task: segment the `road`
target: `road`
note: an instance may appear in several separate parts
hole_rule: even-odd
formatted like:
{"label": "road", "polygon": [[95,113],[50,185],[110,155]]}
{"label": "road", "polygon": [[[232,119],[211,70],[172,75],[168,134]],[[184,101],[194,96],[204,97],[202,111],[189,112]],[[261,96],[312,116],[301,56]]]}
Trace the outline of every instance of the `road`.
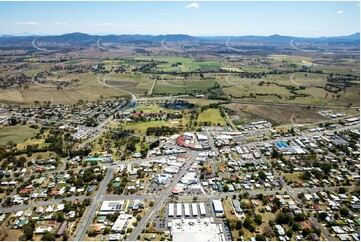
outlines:
{"label": "road", "polygon": [[98,208],[99,203],[103,200],[103,198],[107,191],[107,186],[108,184],[111,180],[115,171],[115,167],[110,167],[107,172],[106,175],[103,180],[102,180],[96,193],[92,200],[92,202],[88,210],[84,213],[83,218],[80,223],[73,239],[75,241],[83,241],[86,233],[88,229],[92,222]]}
{"label": "road", "polygon": [[[287,192],[300,207],[301,205],[301,209],[304,214],[307,214],[308,212],[303,206],[303,202],[299,197],[298,199],[298,194],[299,192],[296,193],[295,188],[290,188],[280,175],[279,177],[280,181],[284,188],[285,188]],[[335,241],[335,238],[332,237],[324,226],[318,222],[317,218],[316,218],[311,214],[309,218],[310,220],[316,227],[320,229],[321,233],[325,239],[326,238],[329,241]],[[341,187],[339,186],[335,187],[329,188],[313,188],[305,189],[301,192],[308,193],[313,193],[324,190],[331,191],[337,190]]]}
{"label": "road", "polygon": [[238,129],[234,124],[230,118],[227,112],[222,108],[224,112],[227,123],[231,126],[234,132],[240,131]]}
{"label": "road", "polygon": [[193,163],[198,154],[198,152],[190,151],[190,157],[189,159],[184,166],[183,166],[178,174],[176,174],[171,183],[163,191],[157,198],[154,202],[154,206],[150,208],[139,222],[135,229],[131,232],[127,238],[127,241],[136,241],[138,237],[142,232],[146,225],[149,220],[152,219],[163,205],[164,201],[168,198],[176,184],[177,184],[187,171]]}
{"label": "road", "polygon": [[110,85],[106,83],[106,80],[108,80],[108,76],[106,75],[104,76],[103,81],[100,81],[100,73],[97,77],[98,82],[110,88],[118,90],[126,93],[130,95],[133,102],[137,100],[137,98],[135,94],[120,88]]}

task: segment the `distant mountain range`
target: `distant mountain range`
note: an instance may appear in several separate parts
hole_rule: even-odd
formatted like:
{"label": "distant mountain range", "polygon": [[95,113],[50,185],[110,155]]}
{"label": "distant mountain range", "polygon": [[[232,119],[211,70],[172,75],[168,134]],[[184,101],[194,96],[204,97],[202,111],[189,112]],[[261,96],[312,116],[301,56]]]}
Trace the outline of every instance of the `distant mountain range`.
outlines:
{"label": "distant mountain range", "polygon": [[274,42],[289,42],[293,39],[297,41],[319,42],[330,43],[345,43],[353,45],[359,45],[360,37],[360,33],[356,33],[348,36],[326,37],[312,38],[300,37],[284,36],[275,34],[270,36],[256,36],[252,35],[244,36],[211,36],[209,37],[193,36],[181,34],[155,35],[107,35],[103,36],[99,35],[92,35],[81,33],[68,33],[70,34],[41,36],[35,35],[22,36],[6,35],[0,35],[0,45],[28,45],[35,39],[40,42],[44,42],[58,44],[87,46],[93,44],[99,40],[99,41],[107,43],[115,43],[119,42],[126,43],[146,43],[150,44],[154,42],[159,42],[165,39],[171,42],[196,41],[217,41],[238,40],[251,41]]}

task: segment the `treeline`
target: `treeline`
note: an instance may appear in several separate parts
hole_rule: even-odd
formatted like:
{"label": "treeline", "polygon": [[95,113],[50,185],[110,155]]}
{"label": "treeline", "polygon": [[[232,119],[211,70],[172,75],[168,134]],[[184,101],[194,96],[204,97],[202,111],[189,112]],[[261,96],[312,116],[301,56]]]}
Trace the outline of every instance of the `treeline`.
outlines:
{"label": "treeline", "polygon": [[7,75],[4,77],[1,76],[0,79],[0,89],[5,89],[14,87],[17,88],[21,89],[22,88],[27,89],[29,84],[30,84],[31,78],[28,77],[22,73],[19,74]]}
{"label": "treeline", "polygon": [[172,135],[179,132],[180,129],[176,127],[162,126],[160,127],[151,127],[147,128],[146,134],[147,136],[151,135],[158,136]]}
{"label": "treeline", "polygon": [[70,65],[55,65],[50,67],[49,70],[49,71],[53,72],[54,71],[64,71],[62,70],[69,71],[80,71],[85,72],[91,69],[91,65],[74,65],[68,64]]}

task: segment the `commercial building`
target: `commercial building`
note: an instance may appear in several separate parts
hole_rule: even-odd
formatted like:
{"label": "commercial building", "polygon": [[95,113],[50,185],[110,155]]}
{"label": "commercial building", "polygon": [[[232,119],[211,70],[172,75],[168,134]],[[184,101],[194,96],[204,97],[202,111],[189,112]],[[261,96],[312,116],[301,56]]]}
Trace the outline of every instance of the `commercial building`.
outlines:
{"label": "commercial building", "polygon": [[168,216],[170,217],[174,217],[174,205],[172,202],[170,205],[169,203],[169,207]]}
{"label": "commercial building", "polygon": [[224,212],[223,206],[221,201],[219,200],[212,200],[212,204],[213,204],[214,211],[217,217],[219,217],[223,216]]}
{"label": "commercial building", "polygon": [[167,174],[158,174],[154,179],[154,181],[158,184],[163,184],[163,185],[168,183],[170,180],[171,176]]}
{"label": "commercial building", "polygon": [[110,213],[119,212],[121,211],[124,203],[124,200],[120,200],[118,201],[105,201],[103,202],[99,212],[101,214],[106,214]]}
{"label": "commercial building", "polygon": [[221,224],[216,224],[212,218],[199,218],[197,219],[174,219],[170,224],[170,229],[173,242],[174,241],[225,241],[225,238]]}
{"label": "commercial building", "polygon": [[117,219],[111,229],[111,232],[117,233],[121,233],[121,231],[126,229],[128,222],[128,218],[129,220],[132,216],[128,214],[119,214],[118,218]]}

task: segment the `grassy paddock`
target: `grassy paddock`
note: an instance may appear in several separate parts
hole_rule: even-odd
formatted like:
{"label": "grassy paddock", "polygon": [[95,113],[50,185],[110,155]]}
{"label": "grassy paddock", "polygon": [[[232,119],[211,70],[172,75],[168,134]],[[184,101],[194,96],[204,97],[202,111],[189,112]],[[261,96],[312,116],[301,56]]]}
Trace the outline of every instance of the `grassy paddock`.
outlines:
{"label": "grassy paddock", "polygon": [[226,125],[226,121],[224,119],[221,115],[219,110],[217,109],[208,109],[203,112],[199,114],[198,118],[198,122],[210,122],[214,125],[217,125],[218,123],[222,126]]}
{"label": "grassy paddock", "polygon": [[25,125],[18,125],[16,126],[10,126],[0,127],[0,145],[5,145],[10,141],[14,141],[12,142],[18,143],[22,142],[36,135],[38,131],[37,129],[33,129]]}

